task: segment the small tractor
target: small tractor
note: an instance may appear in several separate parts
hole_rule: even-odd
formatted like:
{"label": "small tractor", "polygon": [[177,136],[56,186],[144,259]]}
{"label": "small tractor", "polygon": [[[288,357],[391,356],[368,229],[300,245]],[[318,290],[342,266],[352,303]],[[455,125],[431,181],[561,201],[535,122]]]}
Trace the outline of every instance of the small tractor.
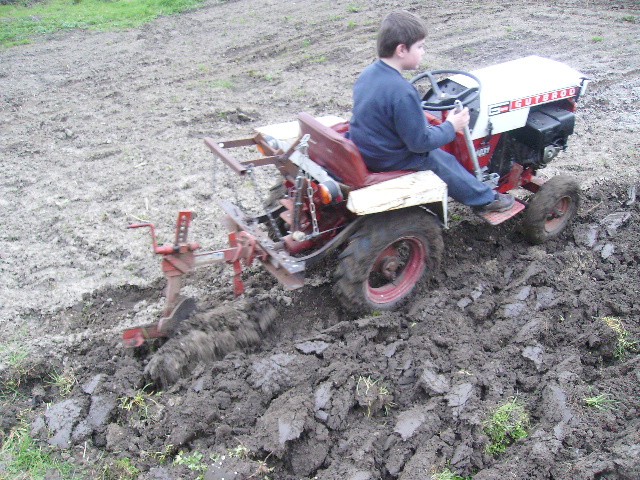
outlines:
{"label": "small tractor", "polygon": [[[316,118],[300,112],[297,121],[260,128],[253,137],[229,141],[204,140],[207,146],[216,157],[239,175],[249,175],[255,167],[274,165],[283,178],[264,201],[265,211],[252,217],[230,201],[220,201],[228,228],[229,248],[201,252],[198,244],[187,241],[193,214],[187,210],[179,213],[174,244],[157,246],[154,224],[133,224],[129,228],[150,227],[155,253],[162,256],[162,269],[167,280],[165,305],[159,322],[125,331],[123,339],[126,346],[139,346],[147,339],[171,335],[178,321],[187,317],[195,308],[194,300],[179,295],[183,278],[201,266],[223,262],[233,265],[235,295],[243,294],[242,268],[257,261],[289,290],[303,287],[306,270],[337,253],[333,291],[346,311],[357,314],[396,309],[409,298],[418,283],[438,268],[443,249],[442,228],[448,227],[448,187],[433,172],[398,171],[375,173],[368,170],[356,146],[344,136],[350,125],[336,117]],[[556,175],[546,182],[535,174],[567,147],[568,137],[573,133],[578,99],[586,90],[588,78],[565,64],[534,55],[469,72],[440,70],[421,73],[411,80],[421,92],[426,119],[433,126],[445,121],[449,110],[469,107],[471,118],[469,127],[442,149],[454,155],[469,172],[501,194],[518,189],[532,193],[525,201],[518,196],[510,211],[482,215],[493,226],[521,214],[524,235],[534,245],[558,236],[575,215],[579,204],[579,185],[571,178]],[[236,147],[256,146],[262,157],[240,162],[230,151]]]}

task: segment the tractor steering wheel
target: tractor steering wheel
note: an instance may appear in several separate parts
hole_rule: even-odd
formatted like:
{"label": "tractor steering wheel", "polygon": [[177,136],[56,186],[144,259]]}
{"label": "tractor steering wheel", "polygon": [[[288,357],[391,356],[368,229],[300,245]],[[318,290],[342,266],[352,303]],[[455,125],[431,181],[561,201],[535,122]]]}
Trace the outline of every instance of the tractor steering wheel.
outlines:
{"label": "tractor steering wheel", "polygon": [[[433,94],[436,98],[429,101],[422,101],[422,106],[424,110],[442,111],[454,109],[456,100],[460,100],[463,106],[467,106],[479,96],[481,88],[481,84],[479,79],[469,72],[456,70],[435,70],[431,71],[424,71],[411,79],[410,83],[414,84],[424,78],[428,79],[432,88]],[[459,92],[454,94],[443,92],[435,77],[439,75],[441,76],[460,75],[470,78],[477,83],[477,87],[472,87],[466,88]]]}

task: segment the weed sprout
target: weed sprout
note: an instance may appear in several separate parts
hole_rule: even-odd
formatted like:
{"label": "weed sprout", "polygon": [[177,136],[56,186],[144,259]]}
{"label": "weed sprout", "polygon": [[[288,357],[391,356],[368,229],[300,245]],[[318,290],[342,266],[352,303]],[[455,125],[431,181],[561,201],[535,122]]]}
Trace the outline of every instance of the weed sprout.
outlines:
{"label": "weed sprout", "polygon": [[493,455],[502,453],[513,443],[528,436],[529,416],[525,408],[517,399],[513,398],[505,404],[497,408],[490,418],[484,422],[484,431],[489,438],[490,442],[486,448],[487,452]]}
{"label": "weed sprout", "polygon": [[638,341],[631,338],[629,333],[623,325],[621,320],[615,317],[610,316],[606,316],[601,319],[606,325],[614,331],[617,337],[617,344],[614,353],[615,358],[620,360],[627,356],[629,353],[637,351],[638,347]]}

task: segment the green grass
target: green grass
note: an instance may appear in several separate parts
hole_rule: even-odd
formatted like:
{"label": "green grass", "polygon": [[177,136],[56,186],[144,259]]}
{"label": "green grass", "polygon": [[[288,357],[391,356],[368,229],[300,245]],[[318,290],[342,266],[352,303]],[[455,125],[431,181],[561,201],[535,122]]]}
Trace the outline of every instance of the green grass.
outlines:
{"label": "green grass", "polygon": [[436,473],[431,476],[431,480],[471,480],[472,478],[471,476],[463,477],[450,470],[449,468],[445,468],[442,472]]}
{"label": "green grass", "polygon": [[19,346],[14,345],[10,348],[3,346],[1,353],[4,358],[3,360],[8,367],[8,373],[0,384],[0,402],[14,401],[20,394],[20,387],[24,379],[29,375],[31,367],[28,362],[29,355],[29,351]]}
{"label": "green grass", "polygon": [[150,415],[149,410],[153,405],[157,405],[157,401],[152,397],[158,397],[162,394],[159,392],[146,391],[150,384],[146,384],[143,388],[136,391],[133,395],[121,397],[118,398],[120,409],[137,415],[140,420],[145,420],[150,419]]}
{"label": "green grass", "polygon": [[210,83],[211,88],[223,89],[232,90],[234,87],[234,82],[231,80],[227,80],[221,79],[223,80],[215,80]]}
{"label": "green grass", "polygon": [[49,374],[49,379],[44,382],[57,388],[59,393],[63,398],[70,394],[74,387],[77,382],[75,375],[72,371],[61,373],[55,371]]}
{"label": "green grass", "polygon": [[[9,478],[37,480],[44,479],[48,472],[55,471],[60,474],[60,478],[69,479],[79,478],[76,474],[74,466],[53,458],[47,451],[35,443],[29,432],[29,427],[25,422],[18,427],[13,429],[4,442],[0,450],[0,463],[6,471],[0,473],[0,478]],[[2,477],[4,472],[13,476]]]}
{"label": "green grass", "polygon": [[101,471],[98,478],[102,480],[136,480],[141,472],[135,465],[131,459],[126,457],[115,460],[107,460],[102,465]]}
{"label": "green grass", "polygon": [[6,361],[8,365],[12,368],[19,370],[23,368],[25,361],[29,356],[29,352],[25,350],[16,351],[16,348],[8,353]]}
{"label": "green grass", "polygon": [[249,453],[249,449],[245,446],[241,444],[237,445],[239,446],[233,448],[233,449],[228,450],[229,457],[236,458],[244,459],[248,458]]}
{"label": "green grass", "polygon": [[113,30],[135,28],[160,16],[173,14],[194,8],[201,4],[205,0],[51,0],[30,4],[26,1],[19,1],[10,5],[0,5],[0,45],[7,47],[15,45],[29,43],[31,39],[39,35],[74,29]]}
{"label": "green grass", "polygon": [[586,406],[600,411],[604,411],[614,409],[616,404],[618,403],[610,394],[606,393],[584,398],[584,401]]}
{"label": "green grass", "polygon": [[484,422],[484,432],[489,438],[490,442],[486,448],[487,453],[494,455],[502,453],[513,443],[528,436],[529,416],[523,405],[515,398],[509,401],[505,404],[497,408],[488,420]]}
{"label": "green grass", "polygon": [[632,338],[624,326],[621,320],[616,317],[606,316],[601,319],[607,326],[613,330],[617,337],[617,343],[614,352],[615,359],[621,360],[631,353],[638,352],[638,341]]}
{"label": "green grass", "polygon": [[153,452],[146,454],[157,461],[161,464],[165,464],[173,454],[175,449],[173,444],[165,444],[161,451]]}
{"label": "green grass", "polygon": [[374,379],[370,376],[360,376],[357,381],[356,386],[356,396],[359,402],[362,406],[366,406],[366,417],[372,417],[374,413],[383,408],[385,416],[389,415],[392,408],[396,405],[392,400],[392,394],[388,387],[381,383],[379,379]]}
{"label": "green grass", "polygon": [[201,452],[194,451],[190,454],[187,454],[181,450],[176,456],[172,464],[178,465],[182,465],[186,466],[190,470],[198,474],[195,478],[195,480],[200,480],[204,479],[204,474],[199,472],[206,472],[208,468],[207,464],[203,460],[204,456]]}

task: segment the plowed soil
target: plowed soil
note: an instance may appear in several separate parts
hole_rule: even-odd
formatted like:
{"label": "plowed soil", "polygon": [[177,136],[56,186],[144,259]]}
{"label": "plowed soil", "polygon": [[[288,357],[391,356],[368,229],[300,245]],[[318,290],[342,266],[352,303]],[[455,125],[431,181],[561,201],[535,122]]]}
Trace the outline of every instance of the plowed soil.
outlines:
{"label": "plowed soil", "polygon": [[[640,337],[640,210],[635,200],[640,146],[640,9],[636,1],[483,2],[457,1],[293,2],[243,0],[208,3],[198,11],[159,20],[140,29],[113,33],[75,32],[55,35],[0,52],[0,139],[1,191],[0,271],[2,275],[0,370],[3,386],[0,441],[23,419],[31,424],[31,433],[81,469],[84,478],[130,478],[117,460],[129,458],[142,479],[190,478],[225,479],[427,479],[446,468],[473,479],[639,479],[640,475],[640,359],[636,342]],[[424,68],[474,69],[532,54],[561,60],[593,79],[580,103],[570,147],[541,172],[547,177],[569,173],[581,183],[582,201],[576,220],[559,238],[537,247],[525,243],[517,219],[492,229],[461,206],[453,206],[453,221],[444,235],[445,253],[441,270],[403,311],[353,318],[343,314],[331,293],[332,262],[311,273],[305,289],[287,293],[258,266],[244,273],[249,289],[244,299],[233,300],[230,268],[208,267],[190,277],[184,292],[198,300],[197,310],[175,338],[130,352],[119,341],[123,329],[156,320],[162,307],[163,278],[146,231],[125,229],[127,224],[147,219],[157,225],[161,242],[170,241],[177,211],[189,208],[197,213],[190,236],[208,249],[226,246],[219,200],[238,198],[248,209],[257,203],[254,189],[214,160],[201,140],[206,136],[224,140],[248,136],[257,126],[293,120],[300,111],[349,117],[353,81],[375,57],[375,35],[380,19],[393,8],[407,8],[428,21],[430,33]],[[494,410],[514,398],[529,412],[528,436],[496,456],[488,454],[484,424]],[[68,393],[51,379],[58,373],[76,379]],[[628,346],[624,351],[611,321],[621,321]],[[268,171],[257,178],[264,192],[273,183]]]}

